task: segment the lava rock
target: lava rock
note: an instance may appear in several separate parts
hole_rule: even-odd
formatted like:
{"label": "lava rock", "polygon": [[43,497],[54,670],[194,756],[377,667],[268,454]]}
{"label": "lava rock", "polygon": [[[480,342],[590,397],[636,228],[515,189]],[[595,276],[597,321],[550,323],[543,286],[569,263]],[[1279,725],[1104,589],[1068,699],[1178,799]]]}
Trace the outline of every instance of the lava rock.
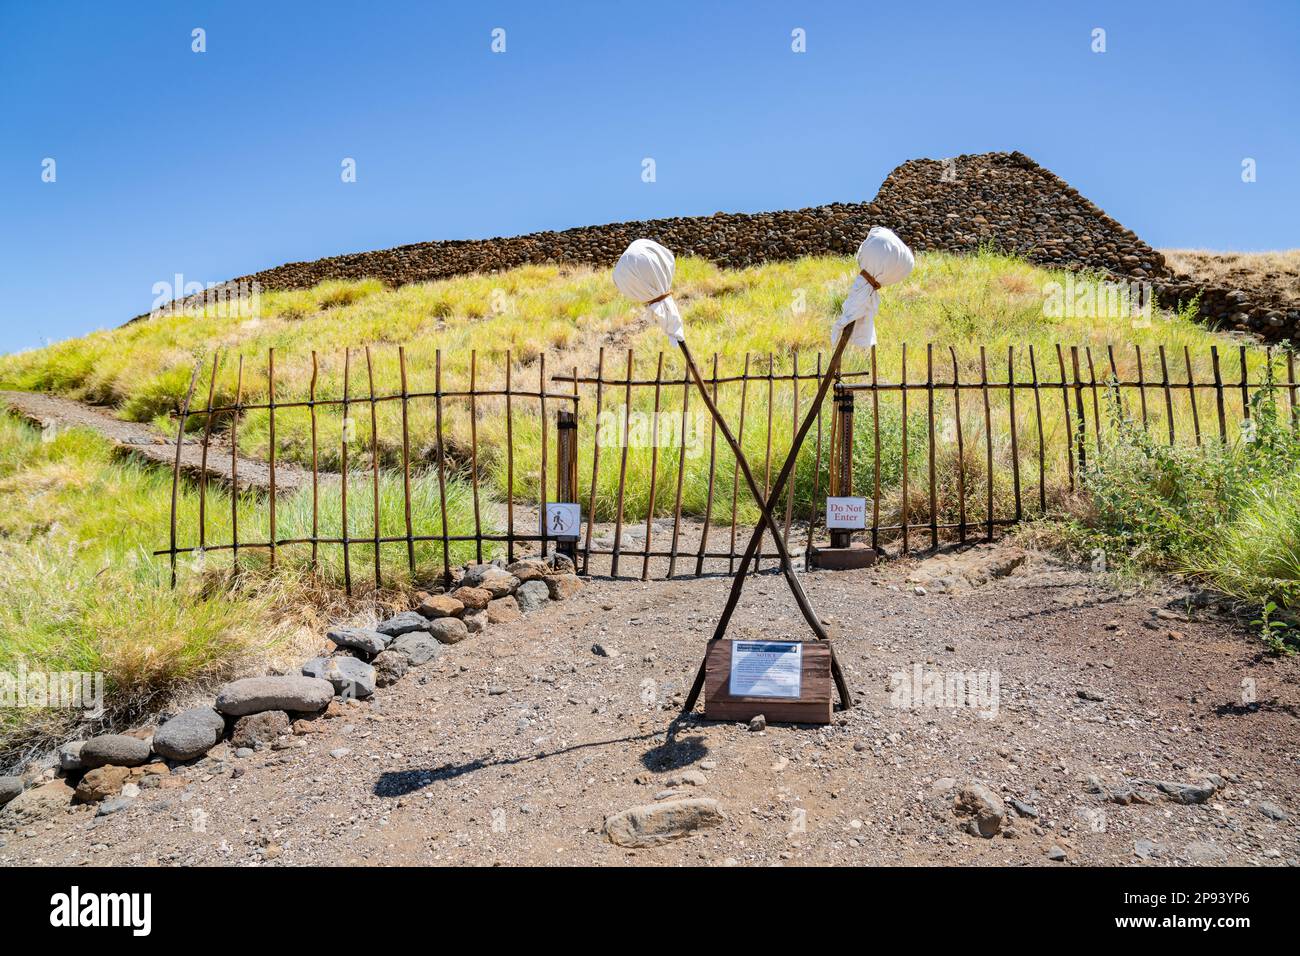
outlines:
{"label": "lava rock", "polygon": [[972,834],[986,838],[992,838],[1001,830],[1006,816],[1006,810],[1000,798],[987,787],[978,783],[967,783],[958,793],[954,801],[954,812],[959,816],[969,817],[967,828]]}
{"label": "lava rock", "polygon": [[319,678],[329,681],[336,693],[342,696],[364,699],[373,695],[376,684],[376,670],[372,665],[356,658],[348,657],[319,657],[306,662],[301,669],[305,676]]}
{"label": "lava rock", "polygon": [[489,603],[486,614],[489,624],[505,624],[519,620],[522,615],[519,604],[513,595],[497,598]]}
{"label": "lava rock", "polygon": [[536,579],[523,582],[515,592],[515,598],[521,612],[526,614],[545,606],[550,601],[550,594],[548,584],[543,580]]}
{"label": "lava rock", "polygon": [[225,732],[225,719],[210,707],[197,707],[185,711],[163,724],[156,732],[153,739],[153,747],[156,753],[169,759],[180,761],[187,761],[203,755],[221,739]]}
{"label": "lava rock", "polygon": [[285,711],[261,711],[241,717],[235,724],[231,738],[231,745],[237,748],[252,748],[273,743],[280,736],[289,734],[291,730],[290,718]]}
{"label": "lava rock", "polygon": [[286,675],[246,678],[223,686],[217,696],[215,709],[225,715],[239,717],[260,712],[281,710],[299,713],[314,713],[326,707],[335,694],[330,682],[305,676]]}
{"label": "lava rock", "polygon": [[373,662],[377,687],[384,687],[392,685],[405,675],[410,666],[410,661],[402,652],[394,650],[386,650],[375,657]]}
{"label": "lava rock", "polygon": [[444,617],[429,621],[429,633],[438,641],[443,644],[456,644],[468,637],[468,627],[461,619],[453,617]]}
{"label": "lava rock", "polygon": [[392,640],[391,636],[375,630],[347,627],[330,629],[325,636],[337,646],[350,648],[359,651],[368,658],[373,657],[383,651]]}
{"label": "lava rock", "polygon": [[397,637],[402,635],[427,629],[428,619],[423,615],[415,611],[406,611],[377,624],[375,629],[380,633],[392,637]]}
{"label": "lava rock", "polygon": [[390,647],[389,651],[403,655],[407,660],[410,666],[421,666],[436,658],[441,651],[443,645],[431,634],[426,631],[406,633],[396,639]]}
{"label": "lava rock", "polygon": [[720,825],[727,819],[714,798],[689,798],[631,807],[605,819],[603,831],[608,840],[615,845],[630,848],[653,847],[688,836],[694,832]]}
{"label": "lava rock", "polygon": [[149,742],[124,734],[109,734],[92,738],[85,743],[80,752],[80,757],[83,767],[94,768],[110,765],[129,767],[141,765],[149,761],[152,751]]}

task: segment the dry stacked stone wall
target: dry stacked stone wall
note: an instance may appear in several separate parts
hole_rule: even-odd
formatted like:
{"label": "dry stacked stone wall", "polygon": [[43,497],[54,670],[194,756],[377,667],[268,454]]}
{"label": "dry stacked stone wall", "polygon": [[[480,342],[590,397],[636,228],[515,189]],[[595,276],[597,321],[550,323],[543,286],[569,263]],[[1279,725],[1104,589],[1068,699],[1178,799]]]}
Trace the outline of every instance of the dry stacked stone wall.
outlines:
{"label": "dry stacked stone wall", "polygon": [[393,286],[540,263],[571,263],[605,267],[612,265],[630,241],[641,236],[655,239],[681,255],[702,257],[729,268],[819,254],[852,254],[871,225],[887,225],[918,251],[974,252],[984,244],[1043,265],[1103,271],[1119,279],[1150,281],[1161,304],[1172,308],[1198,299],[1202,318],[1212,326],[1252,333],[1266,340],[1300,339],[1300,299],[1284,302],[1254,291],[1215,288],[1173,272],[1160,254],[1053,173],[1019,152],[966,155],[947,160],[912,160],[894,168],[871,203],[839,203],[796,210],[748,214],[732,213],[617,223],[501,238],[430,242],[287,264],[232,281],[257,281],[265,291],[309,287],[324,280],[377,278]]}

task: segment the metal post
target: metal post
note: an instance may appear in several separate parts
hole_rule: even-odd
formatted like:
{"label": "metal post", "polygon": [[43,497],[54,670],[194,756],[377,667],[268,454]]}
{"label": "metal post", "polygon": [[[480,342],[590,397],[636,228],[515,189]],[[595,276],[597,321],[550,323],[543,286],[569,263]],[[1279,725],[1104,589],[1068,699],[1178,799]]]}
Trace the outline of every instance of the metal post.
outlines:
{"label": "metal post", "polygon": [[[853,493],[853,435],[854,393],[836,385],[834,404],[839,440],[836,472],[831,478],[833,488],[831,497],[850,497]],[[852,531],[847,529],[833,529],[830,534],[832,548],[851,548]]]}
{"label": "metal post", "polygon": [[[575,411],[558,410],[557,415],[557,490],[556,497],[559,502],[578,502],[578,469],[577,464],[578,446],[577,415]],[[576,566],[577,548],[577,539],[557,541],[557,553],[566,555]]]}

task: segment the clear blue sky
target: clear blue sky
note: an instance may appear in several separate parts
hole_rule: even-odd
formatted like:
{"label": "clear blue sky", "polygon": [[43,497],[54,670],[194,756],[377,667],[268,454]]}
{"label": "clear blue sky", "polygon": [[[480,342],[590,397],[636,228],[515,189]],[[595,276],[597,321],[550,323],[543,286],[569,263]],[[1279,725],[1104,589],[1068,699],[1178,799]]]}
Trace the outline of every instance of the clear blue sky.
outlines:
{"label": "clear blue sky", "polygon": [[[0,351],[23,349],[117,323],[150,307],[153,284],[178,274],[209,283],[290,261],[433,239],[494,236],[653,216],[773,209],[870,198],[891,168],[907,158],[1019,148],[1062,176],[1153,245],[1249,250],[1300,246],[1300,3],[1035,2],[643,3],[74,2],[0,2]],[[642,158],[656,159],[657,183],[641,182]],[[357,183],[339,179],[344,157],[357,160]],[[506,53],[491,52],[491,30],[506,29]],[[207,53],[190,51],[195,27],[206,29]],[[1106,29],[1106,53],[1091,52],[1093,28]],[[807,53],[790,51],[794,28],[806,30]],[[1241,182],[1241,161],[1257,161],[1257,182]],[[56,160],[56,182],[42,182],[42,160]]]}

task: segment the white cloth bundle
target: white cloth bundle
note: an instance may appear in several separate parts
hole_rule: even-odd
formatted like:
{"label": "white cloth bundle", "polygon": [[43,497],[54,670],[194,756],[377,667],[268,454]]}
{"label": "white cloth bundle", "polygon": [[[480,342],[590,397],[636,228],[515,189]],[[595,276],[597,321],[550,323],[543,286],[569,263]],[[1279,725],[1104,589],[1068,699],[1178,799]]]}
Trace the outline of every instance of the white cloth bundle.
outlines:
{"label": "white cloth bundle", "polygon": [[[889,229],[877,226],[871,228],[867,237],[857,249],[856,259],[860,269],[872,276],[881,287],[903,281],[914,267],[914,255],[901,239]],[[856,278],[843,304],[841,314],[833,326],[831,337],[832,346],[836,344],[844,328],[851,322],[855,322],[849,343],[867,349],[876,343],[874,320],[880,306],[880,294],[860,273]]]}
{"label": "white cloth bundle", "polygon": [[649,239],[636,239],[625,250],[613,270],[613,282],[624,295],[645,305],[666,335],[678,342],[684,341],[684,329],[679,309],[670,293],[675,270],[675,261],[672,251]]}

